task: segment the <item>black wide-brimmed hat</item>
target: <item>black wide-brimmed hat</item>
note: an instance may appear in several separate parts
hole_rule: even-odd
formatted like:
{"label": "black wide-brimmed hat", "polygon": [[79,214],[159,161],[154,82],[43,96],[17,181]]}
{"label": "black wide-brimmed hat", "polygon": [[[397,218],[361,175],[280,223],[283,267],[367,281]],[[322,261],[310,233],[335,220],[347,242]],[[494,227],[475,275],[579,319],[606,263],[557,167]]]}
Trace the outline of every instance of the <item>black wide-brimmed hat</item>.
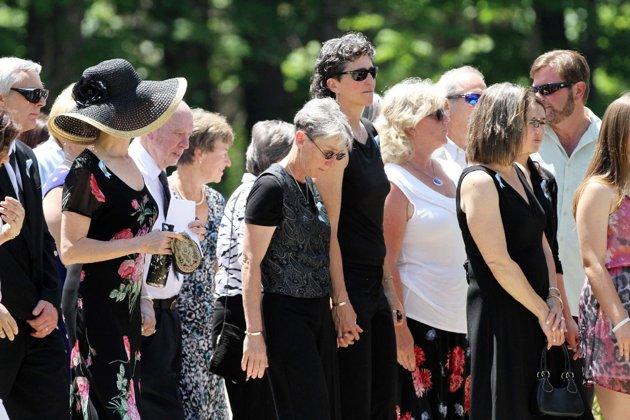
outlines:
{"label": "black wide-brimmed hat", "polygon": [[72,141],[81,143],[92,142],[98,137],[101,131],[120,138],[133,138],[155,130],[169,119],[183,98],[187,85],[186,78],[175,78],[162,81],[143,81],[130,63],[123,59],[113,59],[104,61],[85,70],[81,78],[74,86],[72,94],[77,106],[68,112],[57,116],[48,124],[53,133]]}

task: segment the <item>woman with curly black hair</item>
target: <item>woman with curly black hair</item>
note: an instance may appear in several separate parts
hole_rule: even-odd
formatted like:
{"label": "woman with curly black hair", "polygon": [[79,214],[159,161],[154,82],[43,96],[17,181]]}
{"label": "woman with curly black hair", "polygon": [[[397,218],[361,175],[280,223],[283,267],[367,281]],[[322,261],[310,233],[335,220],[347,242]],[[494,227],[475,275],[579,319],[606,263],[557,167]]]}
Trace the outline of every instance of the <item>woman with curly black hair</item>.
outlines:
{"label": "woman with curly black hair", "polygon": [[384,266],[385,248],[383,233],[383,214],[384,202],[390,188],[384,169],[378,142],[378,134],[369,120],[360,118],[364,108],[372,104],[378,68],[373,64],[374,48],[362,33],[349,33],[325,42],[318,57],[310,91],[312,97],[334,97],[349,122],[353,132],[353,150],[346,159],[316,181],[331,219],[331,246],[332,308],[337,334],[343,419],[389,419],[394,417],[394,391],[396,380],[396,351],[393,314],[396,322],[403,321],[402,307],[395,294],[390,276]]}

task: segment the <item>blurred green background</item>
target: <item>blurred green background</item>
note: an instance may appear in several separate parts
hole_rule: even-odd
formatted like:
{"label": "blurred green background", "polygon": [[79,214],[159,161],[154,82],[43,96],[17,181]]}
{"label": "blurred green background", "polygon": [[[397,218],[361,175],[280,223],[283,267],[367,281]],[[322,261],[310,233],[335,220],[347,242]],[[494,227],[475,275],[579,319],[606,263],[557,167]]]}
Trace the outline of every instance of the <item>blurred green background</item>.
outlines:
{"label": "blurred green background", "polygon": [[577,49],[586,55],[593,71],[593,88],[588,105],[600,116],[609,102],[630,88],[630,3],[622,0],[512,0],[436,0],[306,0],[290,1],[254,0],[0,0],[0,56],[14,55],[40,62],[44,67],[42,77],[54,97],[65,85],[78,79],[83,69],[104,59],[122,57],[132,62],[145,78],[154,79],[183,76],[190,82],[186,99],[189,104],[225,114],[236,130],[238,138],[231,152],[233,164],[217,189],[228,195],[239,183],[251,126],[258,120],[279,118],[291,121],[294,113],[308,97],[308,88],[314,61],[322,42],[350,30],[363,31],[377,48],[376,63],[381,67],[376,90],[380,92],[404,78],[412,76],[436,79],[445,69],[466,64],[474,65],[484,73],[488,83],[511,81],[529,85],[529,68],[534,58],[546,50],[557,48]]}

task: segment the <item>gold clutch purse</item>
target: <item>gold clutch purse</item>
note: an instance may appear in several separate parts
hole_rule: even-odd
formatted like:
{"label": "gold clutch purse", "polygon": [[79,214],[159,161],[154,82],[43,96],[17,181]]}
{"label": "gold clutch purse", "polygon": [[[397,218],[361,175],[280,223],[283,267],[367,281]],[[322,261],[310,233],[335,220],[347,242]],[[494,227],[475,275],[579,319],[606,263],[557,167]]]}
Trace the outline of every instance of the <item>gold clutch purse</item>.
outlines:
{"label": "gold clutch purse", "polygon": [[190,274],[198,268],[202,260],[202,254],[196,242],[186,233],[182,232],[183,240],[174,239],[172,243],[173,261],[176,271],[183,274]]}

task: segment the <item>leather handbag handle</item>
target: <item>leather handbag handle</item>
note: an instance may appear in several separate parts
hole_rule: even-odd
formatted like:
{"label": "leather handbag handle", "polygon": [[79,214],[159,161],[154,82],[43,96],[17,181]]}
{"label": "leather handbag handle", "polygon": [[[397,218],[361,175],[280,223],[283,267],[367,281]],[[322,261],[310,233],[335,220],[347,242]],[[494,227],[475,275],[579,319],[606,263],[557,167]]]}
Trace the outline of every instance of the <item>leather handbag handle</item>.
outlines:
{"label": "leather handbag handle", "polygon": [[[570,358],[566,344],[562,344],[561,347],[563,351],[565,367],[561,377],[563,378],[574,377],[574,375],[570,361]],[[540,360],[540,365],[539,369],[538,376],[545,376],[549,377],[550,375],[547,364],[547,354],[548,350],[546,344],[542,350]]]}

